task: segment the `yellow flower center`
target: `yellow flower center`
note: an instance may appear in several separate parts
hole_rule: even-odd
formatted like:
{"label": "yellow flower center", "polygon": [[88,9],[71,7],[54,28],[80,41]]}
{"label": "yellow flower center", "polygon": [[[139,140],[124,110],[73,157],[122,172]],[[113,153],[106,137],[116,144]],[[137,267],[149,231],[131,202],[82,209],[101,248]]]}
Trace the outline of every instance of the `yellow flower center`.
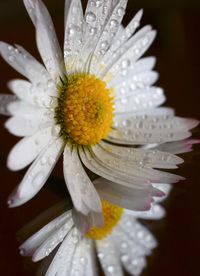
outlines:
{"label": "yellow flower center", "polygon": [[100,240],[104,238],[111,233],[113,229],[118,223],[121,217],[123,212],[123,208],[111,204],[106,201],[102,201],[102,210],[104,219],[104,223],[103,227],[98,227],[100,228],[95,227],[91,228],[89,232],[86,235],[88,238],[96,240]]}
{"label": "yellow flower center", "polygon": [[80,73],[68,76],[64,82],[60,86],[60,96],[58,102],[58,106],[56,110],[56,117],[57,121],[61,126],[61,134],[73,143],[80,145],[92,145],[96,144],[106,137],[111,129],[113,117],[113,99],[111,95],[111,90],[107,89],[106,83],[100,80],[93,75],[85,74]]}

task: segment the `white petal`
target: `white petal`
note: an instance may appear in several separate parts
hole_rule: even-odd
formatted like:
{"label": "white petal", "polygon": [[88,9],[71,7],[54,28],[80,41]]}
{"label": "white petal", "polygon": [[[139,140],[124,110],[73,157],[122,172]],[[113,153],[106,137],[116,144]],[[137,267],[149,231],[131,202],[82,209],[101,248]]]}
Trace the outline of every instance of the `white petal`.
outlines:
{"label": "white petal", "polygon": [[137,93],[137,90],[140,90],[141,94],[143,92],[145,88],[152,85],[157,81],[158,77],[158,73],[154,71],[144,71],[144,72],[136,74],[131,74],[124,77],[124,76],[117,78],[115,78],[115,82],[113,79],[112,83],[113,89],[114,89],[116,98],[120,98],[128,95]]}
{"label": "white petal", "polygon": [[157,203],[163,202],[169,195],[171,190],[172,190],[172,186],[173,185],[169,184],[164,183],[166,184],[158,183],[153,183],[153,187],[155,187],[155,188],[160,190],[160,191],[164,192],[165,196],[161,197],[163,198],[156,197],[158,198],[154,198],[154,202]]}
{"label": "white petal", "polygon": [[102,268],[104,272],[105,276],[109,276],[113,274],[113,275],[118,276],[122,276],[124,275],[123,272],[121,265],[121,263],[119,257],[119,253],[116,249],[114,244],[113,244],[112,240],[108,237],[103,240],[96,240],[96,246],[98,254],[99,255],[97,255],[100,262]]}
{"label": "white petal", "polygon": [[26,137],[19,141],[13,148],[9,154],[7,162],[7,165],[10,170],[16,171],[24,168],[30,164],[38,155],[43,148],[48,144],[52,137],[52,127],[49,127],[39,131],[33,135],[29,137]]}
{"label": "white petal", "polygon": [[23,80],[17,79],[9,82],[8,85],[12,92],[16,94],[18,98],[30,104],[42,107],[49,108],[53,107],[54,99],[56,89],[47,89],[48,84],[47,86],[46,84],[40,85],[36,84],[38,85],[31,84],[30,82]]}
{"label": "white petal", "polygon": [[93,241],[85,238],[81,240],[76,248],[75,253],[73,258],[72,267],[69,276],[93,276],[97,275],[94,262],[94,254]]}
{"label": "white petal", "polygon": [[[92,2],[92,0],[89,0],[86,8],[83,25],[83,31],[82,46],[80,49],[80,57],[82,61],[85,65],[87,70],[94,74],[94,70],[98,67],[99,68],[99,58],[96,54],[95,48],[99,45],[100,38],[103,43],[103,47],[109,47],[109,42],[104,43],[106,39],[110,40],[111,36],[107,38],[108,34],[105,33],[109,30],[111,19],[112,18],[116,17],[116,11],[114,14],[114,10],[120,1],[123,6],[126,0],[120,0],[115,3],[112,1],[103,1],[102,3],[98,2]],[[117,22],[116,27],[112,29],[113,35],[112,40],[114,37],[117,32],[118,28],[120,25],[116,19],[111,22]],[[98,51],[98,55],[99,54],[105,53],[105,50],[102,51]],[[90,64],[93,58],[94,63]],[[120,21],[121,16],[117,18]],[[104,36],[104,41],[103,39]],[[94,53],[95,50],[95,54]]]}
{"label": "white petal", "polygon": [[200,140],[190,139],[186,139],[188,140],[184,140],[175,142],[167,143],[157,146],[156,149],[169,152],[175,154],[179,154],[188,152],[192,151],[192,146],[200,143]]}
{"label": "white petal", "polygon": [[152,71],[155,65],[156,60],[155,57],[146,57],[140,59],[131,65],[129,62],[126,62],[122,63],[123,70],[120,70],[117,74],[113,76],[112,80],[108,82],[108,86],[111,87],[112,87],[116,84],[114,83],[119,83],[126,80],[126,77],[128,77],[143,73],[143,72],[147,72]]}
{"label": "white petal", "polygon": [[122,97],[116,99],[115,104],[115,113],[117,114],[122,113],[126,113],[137,112],[143,110],[152,108],[160,105],[164,103],[165,101],[165,97],[162,89],[157,87],[148,87],[148,88],[141,90],[143,91],[138,90],[134,93],[128,95],[120,96]]}
{"label": "white petal", "polygon": [[107,64],[105,69],[102,70],[99,74],[100,77],[104,77],[107,72],[112,73],[110,74],[115,75],[119,73],[119,71],[123,70],[123,66],[124,61],[128,61],[128,67],[133,65],[144,53],[150,46],[152,43],[156,35],[156,32],[151,30],[151,26],[146,26],[137,33],[130,39],[121,47],[119,49],[116,53],[113,58],[110,59],[108,64]]}
{"label": "white petal", "polygon": [[[34,134],[34,133],[47,126],[47,122],[42,122],[42,123],[37,120],[27,119],[29,118],[17,117],[12,117],[6,121],[5,126],[8,130],[11,133],[16,136],[22,137],[26,136],[30,136]],[[51,125],[51,124],[49,121],[49,125]]]}
{"label": "white petal", "polygon": [[[143,269],[146,265],[146,261],[145,256],[151,254],[151,250],[156,246],[156,242],[154,238],[150,232],[146,231],[145,227],[142,226],[134,220],[129,217],[126,219],[122,219],[119,224],[114,230],[112,236],[116,246],[120,253],[120,258],[123,265],[126,270],[132,275],[140,275]],[[129,228],[127,232],[125,228]],[[144,245],[145,241],[148,244]],[[141,243],[142,239],[145,240]]]}
{"label": "white petal", "polygon": [[59,243],[62,243],[63,239],[64,239],[71,229],[73,225],[73,221],[71,218],[68,220],[66,220],[64,224],[57,229],[50,235],[46,238],[44,242],[37,248],[33,255],[32,259],[35,263],[36,262],[41,260],[50,254],[56,247]]}
{"label": "white petal", "polygon": [[66,212],[53,220],[46,225],[37,232],[23,243],[20,247],[21,253],[23,255],[32,255],[33,253],[36,249],[38,247],[51,235],[58,229],[64,225],[70,218],[71,220],[71,211],[67,212]]}
{"label": "white petal", "polygon": [[36,29],[36,33],[37,45],[42,58],[47,69],[50,74],[54,80],[59,80],[59,77],[62,77],[65,72],[64,70],[64,66],[62,57],[62,53],[57,39],[53,23],[47,9],[41,0],[24,0],[24,3]]}
{"label": "white petal", "polygon": [[192,135],[189,130],[197,126],[199,122],[193,119],[186,119],[177,117],[169,116],[150,116],[144,115],[146,116],[142,116],[130,117],[125,119],[119,116],[115,118],[115,122],[117,129],[114,129],[109,135],[107,140],[117,143],[122,144],[127,144],[164,143],[168,142],[182,140]]}
{"label": "white petal", "polygon": [[[98,40],[93,54],[94,58],[94,65],[93,62],[93,58],[91,61],[91,66],[95,67],[95,64],[101,62],[101,60],[105,54],[107,49],[109,49],[112,44],[112,42],[116,35],[124,15],[127,3],[127,0],[119,0],[108,19],[103,29],[102,30],[101,35]],[[97,69],[93,72],[96,73]],[[96,10],[96,7],[94,7],[94,10]]]}
{"label": "white petal", "polygon": [[[126,236],[121,244],[121,260],[126,270],[132,275],[140,275],[142,270],[146,265],[146,263],[145,256],[151,254],[151,250],[155,248],[157,244],[156,240],[155,239],[149,231],[143,226],[136,222],[132,219],[129,217],[126,218],[121,220],[119,226],[123,231]],[[119,236],[118,239],[115,241],[119,241]]]}
{"label": "white petal", "polygon": [[7,107],[10,103],[15,101],[17,100],[16,96],[7,94],[0,94],[0,114],[3,115],[7,116],[11,115],[8,109],[7,108]]}
{"label": "white petal", "polygon": [[99,178],[94,181],[95,186],[97,189],[101,197],[101,199],[107,200],[107,201],[120,206],[124,208],[132,210],[141,211],[149,210],[151,205],[152,198],[151,193],[151,187],[139,188],[141,189],[126,187],[112,182],[102,178]]}
{"label": "white petal", "polygon": [[36,120],[36,119],[40,119],[41,121],[41,117],[45,116],[45,113],[49,113],[46,109],[34,106],[30,104],[23,101],[17,100],[19,101],[11,102],[7,107],[7,108],[11,115],[16,116],[17,116],[30,119],[33,118]]}
{"label": "white petal", "polygon": [[62,243],[56,254],[45,275],[46,276],[57,276],[55,275],[63,276],[70,275],[70,270],[71,272],[73,258],[76,246],[80,240],[80,237],[78,233],[76,228],[73,228],[66,237]]}
{"label": "white petal", "polygon": [[128,176],[124,173],[122,173],[117,170],[112,169],[104,164],[103,164],[95,159],[95,157],[91,155],[90,151],[86,149],[83,150],[85,151],[79,150],[79,151],[81,159],[84,165],[90,170],[96,174],[100,176],[109,180],[125,186],[131,187],[135,187],[137,188],[141,186],[143,187],[149,185],[150,183],[139,177]]}
{"label": "white petal", "polygon": [[[112,170],[115,174],[119,173],[125,177],[129,178],[131,179],[133,183],[137,180],[143,180],[143,183],[153,182],[170,183],[174,183],[182,179],[181,177],[171,174],[152,169],[146,166],[147,167],[145,167],[139,163],[134,162],[132,163],[125,160],[118,156],[111,155],[108,151],[103,150],[102,148],[97,145],[92,147],[91,150],[93,154],[93,159],[103,166],[108,168]],[[132,183],[132,185],[130,186],[134,186]],[[138,187],[136,184],[135,186]]]}
{"label": "white petal", "polygon": [[37,83],[40,81],[48,81],[49,79],[49,75],[45,69],[38,61],[34,59],[34,57],[30,55],[27,51],[20,46],[16,45],[16,47],[14,47],[6,43],[2,42],[0,42],[0,53],[7,63],[11,66],[17,71],[24,76],[33,82]]}
{"label": "white petal", "polygon": [[102,227],[102,226],[104,222],[102,214],[103,213],[99,213],[91,212],[87,215],[84,215],[80,212],[73,208],[72,213],[74,224],[78,230],[79,230],[82,235],[84,235],[93,227]]}
{"label": "white petal", "polygon": [[50,143],[43,149],[26,173],[22,181],[18,187],[16,193],[9,198],[9,203],[10,201],[9,207],[15,207],[23,204],[35,196],[38,192],[43,186],[47,180],[58,160],[60,156],[63,151],[63,142],[59,137],[56,141],[56,139],[52,139]]}
{"label": "white petal", "polygon": [[136,218],[155,220],[157,220],[163,218],[165,216],[165,212],[164,208],[160,205],[156,204],[153,204],[150,210],[141,212],[129,210],[124,210],[124,212]]}
{"label": "white petal", "polygon": [[[129,115],[138,115],[143,116],[147,115],[154,116],[174,116],[175,114],[175,113],[174,109],[167,107],[158,107],[154,108],[145,110],[137,111],[139,112],[134,112],[131,114]],[[120,114],[119,117],[123,116],[127,117],[127,114],[123,115],[124,114]],[[117,118],[117,115],[116,116]]]}
{"label": "white petal", "polygon": [[83,14],[82,5],[80,0],[72,0],[71,2],[67,1],[66,0],[65,9],[65,28],[64,49],[64,54],[65,64],[67,71],[73,71],[75,60],[76,59],[78,54],[80,54],[80,45],[79,43],[82,38],[83,35],[82,30],[83,18]]}
{"label": "white petal", "polygon": [[146,251],[147,252],[150,250],[154,249],[157,245],[157,243],[155,239],[149,230],[131,217],[130,215],[124,214],[122,218],[119,223],[119,227],[128,235],[129,239],[132,239],[137,241]]}
{"label": "white petal", "polygon": [[101,212],[101,202],[97,193],[91,181],[84,170],[81,163],[76,149],[75,148],[71,149],[67,144],[64,151],[64,166],[63,166],[65,181],[75,207],[78,211],[86,215],[91,211],[97,212]]}
{"label": "white petal", "polygon": [[140,244],[135,240],[130,239],[121,229],[117,229],[117,234],[114,233],[113,237],[115,241],[115,244],[119,247],[120,255],[120,259],[122,263],[125,268],[130,274],[135,276],[140,275],[142,270],[146,265],[145,255],[149,254],[149,250],[147,250],[140,246]]}
{"label": "white petal", "polygon": [[110,144],[103,142],[99,143],[106,151],[108,153],[117,157],[119,157],[128,163],[128,162],[132,164],[139,164],[146,167],[157,168],[164,168],[168,169],[177,168],[177,166],[175,166],[184,162],[183,159],[167,152],[163,152],[153,149],[152,150],[126,147],[122,147]]}
{"label": "white petal", "polygon": [[[133,18],[126,27],[121,30],[119,34],[115,39],[112,44],[110,48],[105,55],[103,60],[106,61],[109,57],[113,55],[117,49],[123,45],[134,33],[138,27],[139,27],[141,18],[143,14],[143,10],[140,10]],[[118,12],[122,11],[123,10],[119,9]]]}
{"label": "white petal", "polygon": [[94,246],[94,242],[91,240],[87,240],[87,252],[86,250],[87,255],[85,256],[87,256],[87,260],[88,260],[86,264],[85,273],[85,275],[90,276],[98,276],[97,265],[94,250],[95,252]]}

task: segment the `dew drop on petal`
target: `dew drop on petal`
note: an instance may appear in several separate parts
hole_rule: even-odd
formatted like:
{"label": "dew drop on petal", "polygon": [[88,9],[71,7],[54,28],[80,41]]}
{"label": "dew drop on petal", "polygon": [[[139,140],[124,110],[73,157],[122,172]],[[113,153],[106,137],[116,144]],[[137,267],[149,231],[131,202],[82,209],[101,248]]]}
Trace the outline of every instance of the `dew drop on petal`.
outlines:
{"label": "dew drop on petal", "polygon": [[125,12],[125,9],[123,7],[119,7],[117,10],[117,15],[121,17]]}
{"label": "dew drop on petal", "polygon": [[124,262],[126,262],[130,259],[129,258],[127,254],[125,254],[121,256],[121,260]]}
{"label": "dew drop on petal", "polygon": [[35,187],[37,187],[41,184],[41,180],[42,181],[44,176],[44,172],[42,171],[41,171],[37,174],[36,174],[32,181],[32,185]]}
{"label": "dew drop on petal", "polygon": [[11,54],[8,58],[9,61],[12,62],[14,61],[14,58]]}
{"label": "dew drop on petal", "polygon": [[115,269],[114,270],[114,266],[111,266],[111,265],[107,267],[107,271],[110,273],[113,273]]}
{"label": "dew drop on petal", "polygon": [[118,25],[118,21],[114,19],[113,18],[110,22],[110,27],[112,28],[116,28]]}
{"label": "dew drop on petal", "polygon": [[103,3],[102,0],[96,0],[96,4],[95,2],[97,8],[102,6]]}
{"label": "dew drop on petal", "polygon": [[57,125],[53,127],[52,130],[52,136],[57,136],[60,132],[60,126]]}
{"label": "dew drop on petal", "polygon": [[46,164],[47,163],[47,159],[44,157],[43,157],[40,162],[40,163],[42,166]]}
{"label": "dew drop on petal", "polygon": [[20,254],[21,256],[25,256],[26,251],[24,249],[20,249]]}
{"label": "dew drop on petal", "polygon": [[97,31],[97,29],[92,27],[92,28],[89,29],[90,35],[94,35]]}
{"label": "dew drop on petal", "polygon": [[98,258],[103,259],[104,258],[104,254],[101,252],[98,253]]}
{"label": "dew drop on petal", "polygon": [[125,69],[130,66],[130,62],[131,63],[129,59],[126,59],[122,61],[121,66],[124,70]]}
{"label": "dew drop on petal", "polygon": [[94,13],[90,12],[89,11],[86,15],[86,21],[87,23],[91,23],[96,21],[96,15]]}

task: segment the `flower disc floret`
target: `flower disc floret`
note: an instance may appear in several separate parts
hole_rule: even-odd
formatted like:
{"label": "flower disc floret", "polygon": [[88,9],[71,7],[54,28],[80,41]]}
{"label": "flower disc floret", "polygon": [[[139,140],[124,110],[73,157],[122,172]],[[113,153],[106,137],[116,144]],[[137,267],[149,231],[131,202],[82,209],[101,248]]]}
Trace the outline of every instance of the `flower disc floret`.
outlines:
{"label": "flower disc floret", "polygon": [[116,205],[111,204],[106,201],[102,201],[102,210],[104,221],[104,225],[101,227],[95,227],[91,228],[89,232],[86,235],[88,238],[96,240],[100,240],[103,239],[112,232],[113,228],[117,225],[123,213],[123,208],[120,207]]}
{"label": "flower disc floret", "polygon": [[75,74],[67,77],[60,85],[60,96],[58,102],[58,106],[56,110],[56,115],[57,121],[61,126],[63,136],[75,144],[88,146],[96,144],[106,137],[111,129],[113,118],[113,99],[111,95],[111,91],[106,87],[106,83],[92,75],[86,74]]}

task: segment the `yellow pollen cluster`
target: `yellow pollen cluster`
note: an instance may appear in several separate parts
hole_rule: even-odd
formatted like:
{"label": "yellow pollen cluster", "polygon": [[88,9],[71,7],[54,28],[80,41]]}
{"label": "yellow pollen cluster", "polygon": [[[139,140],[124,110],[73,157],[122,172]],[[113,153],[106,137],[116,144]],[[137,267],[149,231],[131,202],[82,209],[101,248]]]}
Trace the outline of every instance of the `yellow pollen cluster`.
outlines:
{"label": "yellow pollen cluster", "polygon": [[86,237],[96,240],[100,240],[104,238],[111,233],[113,228],[117,225],[121,217],[123,212],[123,208],[111,204],[106,201],[102,201],[102,208],[104,220],[104,226],[102,227],[97,228],[95,227],[90,229],[90,230],[86,235]]}
{"label": "yellow pollen cluster", "polygon": [[113,99],[111,96],[111,91],[106,88],[106,84],[92,75],[82,74],[76,74],[78,75],[73,75],[73,79],[69,77],[69,81],[66,90],[66,94],[64,108],[64,121],[67,133],[71,140],[77,144],[82,145],[93,145],[98,143],[102,139],[106,138],[108,133],[111,129],[113,117]]}

